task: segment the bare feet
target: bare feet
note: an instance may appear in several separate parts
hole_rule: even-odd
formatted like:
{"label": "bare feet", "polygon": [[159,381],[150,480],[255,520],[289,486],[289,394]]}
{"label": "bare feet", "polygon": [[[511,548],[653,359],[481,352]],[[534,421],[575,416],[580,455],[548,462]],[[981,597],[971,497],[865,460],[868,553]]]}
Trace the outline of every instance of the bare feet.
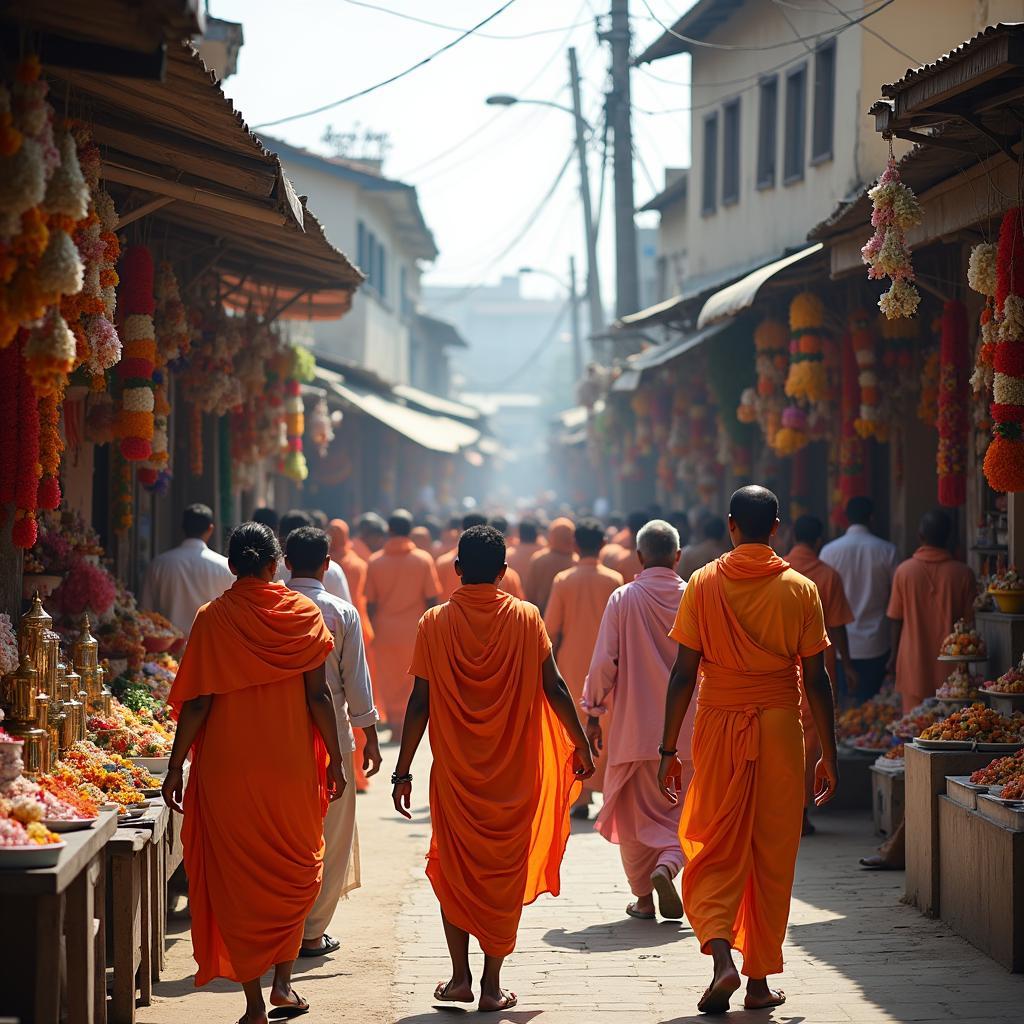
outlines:
{"label": "bare feet", "polygon": [[750,1010],[770,1008],[782,1005],[786,1002],[785,993],[781,990],[773,990],[768,985],[766,979],[749,979],[744,1004],[745,1009]]}
{"label": "bare feet", "polygon": [[479,1001],[478,1008],[481,1012],[490,1012],[510,1009],[517,1005],[517,997],[515,993],[504,989],[499,989],[493,993],[482,993]]}
{"label": "bare feet", "polygon": [[311,1005],[289,985],[285,989],[275,984],[271,990],[270,1003],[276,1009],[284,1011],[280,1016],[288,1018],[296,1017],[308,1013]]}
{"label": "bare feet", "polygon": [[664,865],[658,865],[651,875],[651,881],[658,896],[658,909],[662,918],[670,920],[680,920],[683,916],[683,907],[681,897],[669,868]]}
{"label": "bare feet", "polygon": [[265,1010],[255,1012],[251,1014],[248,1011],[238,1022],[238,1024],[268,1024],[268,1019]]}
{"label": "bare feet", "polygon": [[473,1002],[472,978],[457,981],[453,978],[447,982],[440,982],[434,991],[434,999],[439,1002],[454,1002],[469,1003]]}

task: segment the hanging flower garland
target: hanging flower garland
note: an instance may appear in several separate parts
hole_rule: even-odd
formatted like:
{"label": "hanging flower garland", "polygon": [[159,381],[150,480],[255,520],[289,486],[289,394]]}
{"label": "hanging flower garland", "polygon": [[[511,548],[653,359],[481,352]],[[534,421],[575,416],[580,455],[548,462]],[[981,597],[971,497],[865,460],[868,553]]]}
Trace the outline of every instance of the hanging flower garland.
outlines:
{"label": "hanging flower garland", "polygon": [[968,429],[967,403],[968,397],[969,350],[966,309],[960,301],[946,301],[943,310],[940,358],[939,406],[938,418],[939,440],[937,455],[938,489],[938,502],[945,507],[959,507],[966,503],[966,448]]}
{"label": "hanging flower garland", "polygon": [[996,348],[995,315],[995,296],[997,288],[997,245],[982,242],[971,249],[968,270],[968,284],[975,291],[985,296],[985,303],[979,317],[979,327],[974,370],[970,382],[973,398],[972,415],[975,437],[975,456],[983,459],[991,438],[992,422],[989,408],[991,392],[994,380],[994,359]]}
{"label": "hanging flower garland", "polygon": [[41,468],[39,460],[39,435],[40,429],[38,399],[23,363],[24,349],[27,344],[22,331],[18,342],[19,358],[17,381],[17,399],[18,437],[16,457],[16,472],[14,497],[15,511],[12,535],[13,546],[30,549],[35,543],[37,536],[37,525],[36,516]]}
{"label": "hanging flower garland", "polygon": [[790,305],[790,361],[785,386],[785,393],[788,397],[811,404],[825,401],[828,397],[828,385],[824,360],[824,342],[829,333],[825,325],[825,312],[824,305],[818,296],[810,292],[802,292],[795,296]]}
{"label": "hanging flower garland", "polygon": [[311,381],[315,374],[315,358],[309,350],[296,344],[291,350],[291,362],[284,388],[284,420],[286,440],[281,467],[283,474],[298,482],[304,481],[308,476],[308,467],[303,450],[302,437],[304,430],[304,407],[301,392],[301,383]]}
{"label": "hanging flower garland", "polygon": [[122,385],[121,410],[118,425],[121,453],[128,461],[142,461],[150,458],[154,433],[154,384],[153,377],[156,355],[156,344],[153,320],[154,303],[153,288],[154,271],[151,254],[146,246],[132,245],[124,253],[121,297],[123,317],[121,333],[123,340],[123,356],[117,368]]}
{"label": "hanging flower garland", "polygon": [[329,446],[335,436],[327,403],[325,398],[321,397],[316,400],[311,412],[309,428],[310,439],[319,456],[323,458],[326,454]]}
{"label": "hanging flower garland", "polygon": [[156,312],[154,322],[158,351],[164,364],[172,363],[176,360],[187,355],[189,351],[191,336],[186,309],[181,299],[179,285],[172,266],[166,259],[159,264],[155,282]]}
{"label": "hanging flower garland", "polygon": [[921,222],[922,214],[917,198],[911,190],[901,182],[890,145],[890,156],[886,169],[868,194],[873,204],[871,222],[876,231],[862,249],[862,258],[868,268],[868,279],[875,280],[887,277],[892,280],[892,287],[879,298],[879,308],[888,319],[914,316],[920,301],[920,295],[913,283],[915,279],[910,250],[906,242],[905,231]]}
{"label": "hanging flower garland", "polygon": [[849,320],[849,339],[857,371],[855,380],[859,390],[859,408],[853,426],[858,436],[863,439],[875,438],[880,441],[888,440],[888,426],[881,410],[881,394],[877,370],[877,341],[869,314],[862,308],[851,313]]}
{"label": "hanging flower garland", "polygon": [[59,506],[62,498],[59,477],[59,468],[64,446],[60,432],[60,412],[63,399],[63,390],[50,392],[40,398],[38,403],[40,431],[39,436],[39,458],[42,475],[39,484],[36,507],[46,510],[56,510]]}
{"label": "hanging flower garland", "polygon": [[774,318],[768,317],[759,323],[754,333],[756,385],[743,391],[737,411],[737,419],[744,424],[758,423],[768,444],[773,446],[777,432],[780,428],[784,401],[783,397],[789,363],[790,336],[786,325]]}

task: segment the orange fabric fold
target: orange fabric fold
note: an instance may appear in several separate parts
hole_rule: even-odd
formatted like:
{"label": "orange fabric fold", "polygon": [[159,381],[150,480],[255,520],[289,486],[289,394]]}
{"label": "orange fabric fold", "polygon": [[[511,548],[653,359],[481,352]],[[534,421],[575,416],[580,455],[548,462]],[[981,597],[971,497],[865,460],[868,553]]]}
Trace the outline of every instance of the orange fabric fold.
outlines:
{"label": "orange fabric fold", "polygon": [[498,590],[492,583],[461,586],[446,604],[428,610],[420,623],[411,673],[428,681],[430,693],[429,737],[433,758],[430,783],[430,802],[433,831],[427,859],[427,873],[447,920],[476,937],[487,955],[504,956],[513,951],[522,908],[545,892],[559,895],[559,872],[569,833],[569,807],[580,791],[572,766],[573,745],[547,701],[542,684],[542,665],[550,653],[550,643],[537,609]]}
{"label": "orange fabric fold", "polygon": [[694,573],[686,589],[671,636],[702,655],[693,741],[694,779],[686,795],[679,834],[687,863],[683,876],[683,896],[688,918],[705,952],[711,939],[726,939],[744,955],[743,973],[755,979],[780,972],[804,802],[804,754],[799,712],[800,660],[828,647],[820,601],[814,583],[794,571],[766,545],[743,545]]}
{"label": "orange fabric fold", "polygon": [[307,709],[303,673],[322,665],[334,642],[315,603],[279,583],[247,578],[238,580],[223,596],[200,608],[169,699],[176,715],[184,702],[207,694],[215,697],[193,748],[189,780],[184,797],[183,847],[190,887],[193,951],[198,967],[196,985],[221,977],[241,982],[260,977],[271,965],[295,959],[303,937],[303,924],[319,893],[323,859],[323,816],[327,807],[325,747]]}

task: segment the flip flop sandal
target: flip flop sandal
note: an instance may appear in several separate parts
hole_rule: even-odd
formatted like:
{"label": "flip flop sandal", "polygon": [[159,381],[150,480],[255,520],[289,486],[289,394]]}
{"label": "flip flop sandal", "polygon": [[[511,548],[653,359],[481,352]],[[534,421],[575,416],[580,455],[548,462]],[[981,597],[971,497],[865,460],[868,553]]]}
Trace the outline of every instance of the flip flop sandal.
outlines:
{"label": "flip flop sandal", "polygon": [[450,989],[454,983],[454,978],[448,981],[437,985],[434,992],[434,999],[439,1002],[456,1002],[471,1003],[473,1000],[472,994],[469,999],[461,999],[457,1000],[452,998],[448,995]]}
{"label": "flip flop sandal", "polygon": [[299,958],[313,958],[325,956],[340,949],[341,945],[339,941],[325,933],[319,946],[313,947],[301,947],[298,954]]}
{"label": "flip flop sandal", "polygon": [[627,915],[635,919],[648,921],[655,920],[656,916],[654,912],[645,913],[637,911],[635,902],[627,905],[626,910]]}
{"label": "flip flop sandal", "polygon": [[673,880],[665,872],[656,869],[649,877],[658,897],[658,907],[661,917],[670,920],[679,920],[683,918],[683,906],[680,894],[677,890]]}
{"label": "flip flop sandal", "polygon": [[493,1012],[499,1012],[511,1009],[517,1005],[518,1001],[516,994],[511,992],[503,992],[503,994],[500,1005],[496,1007],[485,1009],[478,1005],[478,1011],[486,1013]]}
{"label": "flip flop sandal", "polygon": [[746,997],[744,1001],[744,1010],[750,1010],[771,1009],[783,1005],[786,1001],[786,996],[783,990],[770,990],[773,997],[772,1001],[765,1003],[752,1006],[748,1004]]}
{"label": "flip flop sandal", "polygon": [[288,1004],[281,1006],[272,1005],[267,1019],[273,1020],[292,1019],[296,1017],[304,1015],[310,1011],[310,1004],[292,988],[292,993],[296,1000],[296,1003]]}

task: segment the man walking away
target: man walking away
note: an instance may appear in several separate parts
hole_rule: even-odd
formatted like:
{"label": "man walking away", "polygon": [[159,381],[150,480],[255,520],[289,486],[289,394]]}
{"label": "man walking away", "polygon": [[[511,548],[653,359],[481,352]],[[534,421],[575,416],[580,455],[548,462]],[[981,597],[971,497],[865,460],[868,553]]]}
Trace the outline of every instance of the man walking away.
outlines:
{"label": "man walking away", "polygon": [[[450,599],[460,585],[460,580],[454,566],[458,555],[457,544],[449,550],[436,558],[435,564],[440,586],[440,601],[444,602]],[[463,532],[475,526],[486,525],[487,521],[486,517],[479,513],[468,513],[461,519]]]}
{"label": "man walking away", "polygon": [[[278,530],[281,549],[286,551],[287,539],[293,531],[306,527],[315,527],[314,518],[312,514],[300,509],[293,509],[281,516]],[[346,576],[340,566],[332,560],[329,564],[323,580],[324,586],[328,593],[352,605],[353,600]],[[282,559],[278,566],[277,581],[289,584],[289,571],[286,566],[286,560]]]}
{"label": "man walking away", "polygon": [[714,957],[713,979],[697,1006],[701,1013],[724,1013],[741,982],[732,957],[733,948],[741,952],[748,981],[744,1007],[757,1010],[783,1004],[785,994],[768,988],[767,975],[780,973],[803,813],[803,744],[799,713],[800,686],[803,681],[824,753],[816,769],[816,804],[832,798],[838,781],[832,693],[823,656],[829,644],[817,588],[774,553],[769,543],[779,526],[777,497],[765,488],[751,485],[732,494],[728,527],[734,550],[695,573],[685,591],[671,635],[680,645],[668,688],[659,780],[670,803],[679,799],[668,781],[679,770],[673,747],[700,681],[692,747],[694,775],[686,796],[681,823],[682,845],[687,864],[683,877],[683,898],[687,915],[704,953]]}
{"label": "man walking away", "polygon": [[[686,585],[676,572],[680,551],[678,531],[664,520],[652,520],[639,531],[636,549],[642,568],[636,579],[615,591],[608,602],[584,690],[582,705],[588,713],[587,735],[600,761],[605,763],[604,803],[596,821],[596,830],[610,842],[618,844],[628,883],[637,900],[625,909],[632,918],[655,919],[654,890],[658,892],[658,908],[663,918],[679,919],[684,911],[674,881],[684,864],[678,829],[682,803],[668,804],[659,793],[658,750],[661,723],[659,709],[664,707],[669,675],[678,645],[668,636]],[[682,764],[678,789],[683,794],[692,773],[690,751],[694,712],[691,708],[673,744]],[[608,708],[613,710],[608,726]]]}
{"label": "man walking away", "polygon": [[705,515],[700,524],[700,541],[685,548],[680,561],[679,572],[682,579],[687,580],[697,570],[726,552],[730,548],[726,536],[726,522],[719,516]]}

